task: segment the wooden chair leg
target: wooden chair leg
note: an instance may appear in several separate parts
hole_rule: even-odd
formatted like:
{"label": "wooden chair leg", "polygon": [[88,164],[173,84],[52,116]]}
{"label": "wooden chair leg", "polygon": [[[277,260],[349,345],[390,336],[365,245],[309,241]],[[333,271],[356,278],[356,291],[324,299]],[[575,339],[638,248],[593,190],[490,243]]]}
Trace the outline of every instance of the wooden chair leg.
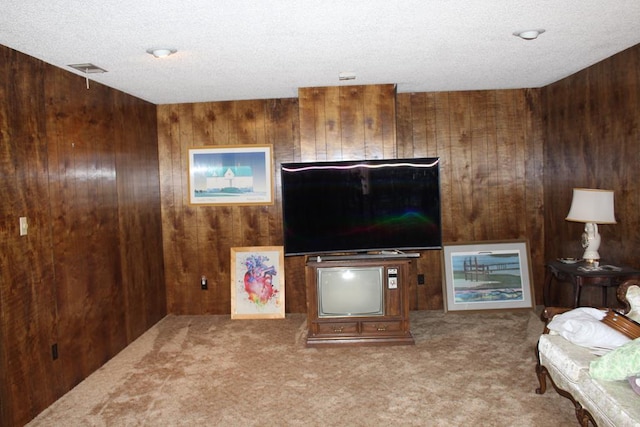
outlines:
{"label": "wooden chair leg", "polygon": [[539,383],[539,387],[535,390],[537,395],[538,394],[544,394],[546,391],[546,377],[548,372],[545,367],[541,366],[539,362],[536,366],[536,372]]}
{"label": "wooden chair leg", "polygon": [[589,412],[583,408],[580,404],[576,402],[575,405],[575,409],[576,417],[581,427],[588,427],[591,425],[597,427],[597,425],[595,421]]}
{"label": "wooden chair leg", "polygon": [[535,390],[536,394],[544,394],[546,391],[547,377],[558,394],[568,399],[573,403],[576,417],[581,427],[598,426],[589,411],[585,410],[580,403],[576,401],[570,393],[558,387],[549,374],[547,368],[540,363],[539,354],[536,349],[537,362],[536,367],[536,373],[539,383],[539,387]]}

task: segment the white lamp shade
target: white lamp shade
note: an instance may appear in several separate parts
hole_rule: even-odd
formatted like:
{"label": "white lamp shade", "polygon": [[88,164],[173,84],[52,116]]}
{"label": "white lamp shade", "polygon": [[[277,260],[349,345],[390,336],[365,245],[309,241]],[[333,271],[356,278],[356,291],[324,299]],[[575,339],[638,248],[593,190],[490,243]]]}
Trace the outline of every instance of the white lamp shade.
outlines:
{"label": "white lamp shade", "polygon": [[612,190],[586,189],[575,188],[573,191],[573,197],[571,206],[568,214],[565,220],[586,223],[607,224],[616,224],[614,212],[614,193]]}

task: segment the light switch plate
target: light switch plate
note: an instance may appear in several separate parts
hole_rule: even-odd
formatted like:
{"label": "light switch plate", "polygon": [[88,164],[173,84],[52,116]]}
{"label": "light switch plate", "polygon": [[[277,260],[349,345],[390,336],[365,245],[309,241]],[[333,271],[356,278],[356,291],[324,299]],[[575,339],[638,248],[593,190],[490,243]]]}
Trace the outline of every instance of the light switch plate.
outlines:
{"label": "light switch plate", "polygon": [[27,217],[20,217],[19,220],[19,224],[20,236],[24,236],[28,234],[28,224]]}

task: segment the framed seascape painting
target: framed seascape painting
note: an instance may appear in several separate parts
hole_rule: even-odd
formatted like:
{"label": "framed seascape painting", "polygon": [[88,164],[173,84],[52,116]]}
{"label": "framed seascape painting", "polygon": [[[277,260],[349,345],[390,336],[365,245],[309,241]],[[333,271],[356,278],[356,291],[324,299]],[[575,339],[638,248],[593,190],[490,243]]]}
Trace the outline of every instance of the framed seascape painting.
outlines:
{"label": "framed seascape painting", "polygon": [[231,248],[231,319],[258,319],[263,318],[267,319],[284,318],[285,313],[284,251],[282,246],[273,246],[269,247],[237,247]]}
{"label": "framed seascape painting", "polygon": [[516,241],[458,243],[444,245],[444,279],[445,311],[520,309],[532,309],[534,304],[528,246],[527,241],[516,240]]}
{"label": "framed seascape painting", "polygon": [[273,190],[272,145],[240,145],[238,146],[217,146],[193,148],[188,150],[188,160],[189,202],[196,205],[268,205],[274,203]]}

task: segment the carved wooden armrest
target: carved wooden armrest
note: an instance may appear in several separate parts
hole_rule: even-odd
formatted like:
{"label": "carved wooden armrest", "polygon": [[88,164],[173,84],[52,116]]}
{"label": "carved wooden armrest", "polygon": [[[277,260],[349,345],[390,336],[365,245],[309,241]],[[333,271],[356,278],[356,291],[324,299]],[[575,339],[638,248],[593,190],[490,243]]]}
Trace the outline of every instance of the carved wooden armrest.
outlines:
{"label": "carved wooden armrest", "polygon": [[[616,316],[615,311],[608,309],[602,309],[608,312],[607,316],[602,321],[615,329],[619,330],[626,335],[632,338],[638,337],[639,331],[638,323],[624,316]],[[623,305],[622,314],[628,314],[632,308],[630,303],[627,298],[627,294],[630,287],[637,286],[640,288],[640,279],[631,279],[625,281],[617,287],[617,297]],[[541,314],[541,319],[545,324],[543,334],[549,333],[548,324],[556,315],[572,310],[574,308],[562,307],[546,307]]]}

